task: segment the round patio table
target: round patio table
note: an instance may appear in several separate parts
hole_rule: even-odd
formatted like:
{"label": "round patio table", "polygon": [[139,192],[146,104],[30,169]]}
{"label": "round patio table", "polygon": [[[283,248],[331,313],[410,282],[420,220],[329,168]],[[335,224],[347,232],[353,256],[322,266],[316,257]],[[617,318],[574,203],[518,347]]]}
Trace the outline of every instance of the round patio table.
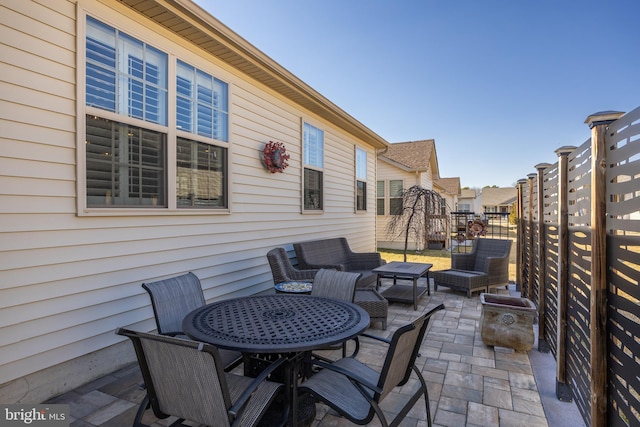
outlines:
{"label": "round patio table", "polygon": [[[243,297],[213,302],[191,312],[184,318],[182,326],[184,332],[192,339],[212,344],[216,347],[239,351],[245,355],[245,371],[252,369],[250,365],[251,355],[262,355],[277,354],[284,355],[289,359],[285,380],[288,384],[290,392],[289,396],[291,424],[296,426],[299,422],[297,390],[297,379],[306,353],[318,349],[344,342],[360,334],[369,326],[370,320],[369,314],[357,305],[344,301],[311,296],[291,294],[267,295]],[[316,407],[311,400],[314,415]]]}
{"label": "round patio table", "polygon": [[345,301],[303,295],[278,294],[270,295],[242,297],[214,302],[197,309],[187,315],[183,321],[182,327],[185,334],[193,339],[212,344],[217,347],[249,353],[295,353],[313,350],[344,342],[363,332],[369,325],[370,319],[368,313],[358,306]]}

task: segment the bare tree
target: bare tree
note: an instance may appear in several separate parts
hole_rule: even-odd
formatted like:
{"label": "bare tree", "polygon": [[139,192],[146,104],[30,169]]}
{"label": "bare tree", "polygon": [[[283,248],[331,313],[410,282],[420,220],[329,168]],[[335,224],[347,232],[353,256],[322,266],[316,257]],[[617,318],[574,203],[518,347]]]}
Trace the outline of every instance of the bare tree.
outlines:
{"label": "bare tree", "polygon": [[427,247],[429,240],[429,236],[438,233],[444,233],[445,237],[448,229],[449,217],[446,202],[442,196],[433,190],[416,185],[402,191],[402,207],[396,212],[392,212],[392,218],[387,227],[388,233],[393,237],[404,237],[404,259],[406,263],[409,238],[413,236],[416,243],[423,248]]}

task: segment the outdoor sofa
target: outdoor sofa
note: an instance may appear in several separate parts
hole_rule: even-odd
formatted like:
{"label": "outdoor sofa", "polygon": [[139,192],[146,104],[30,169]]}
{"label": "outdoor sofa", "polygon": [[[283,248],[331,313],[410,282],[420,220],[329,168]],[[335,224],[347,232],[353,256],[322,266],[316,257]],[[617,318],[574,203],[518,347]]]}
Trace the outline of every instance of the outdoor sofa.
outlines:
{"label": "outdoor sofa", "polygon": [[350,272],[361,273],[362,275],[356,284],[356,288],[375,288],[376,284],[376,275],[371,270],[386,263],[377,252],[363,253],[352,252],[345,237],[299,242],[293,244],[297,259],[299,268],[304,270],[324,268]]}

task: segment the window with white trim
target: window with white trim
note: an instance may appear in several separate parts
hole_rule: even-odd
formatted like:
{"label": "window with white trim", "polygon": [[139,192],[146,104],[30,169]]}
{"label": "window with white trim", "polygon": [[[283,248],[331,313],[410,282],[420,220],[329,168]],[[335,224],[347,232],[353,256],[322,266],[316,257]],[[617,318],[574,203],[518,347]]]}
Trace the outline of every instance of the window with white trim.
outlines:
{"label": "window with white trim", "polygon": [[[176,60],[175,75],[170,75],[169,55],[150,45],[91,17],[86,18],[86,80],[85,84],[86,126],[85,148],[86,162],[86,207],[91,208],[165,207],[219,209],[228,207],[228,171],[227,160],[228,126],[228,84],[180,60]],[[176,113],[174,122],[167,113],[170,97],[175,97]],[[169,162],[176,162],[176,176],[167,176]],[[169,93],[168,80],[176,79],[176,93]],[[176,179],[175,193],[168,195],[170,179]],[[169,146],[175,146],[176,158],[168,159]],[[175,200],[175,206],[167,200]]]}
{"label": "window with white trim", "polygon": [[321,130],[307,123],[303,123],[303,163],[304,167],[303,186],[303,210],[310,211],[319,211],[323,209],[323,193],[324,141],[324,132]]}
{"label": "window with white trim", "polygon": [[355,156],[356,184],[356,210],[359,211],[366,210],[367,205],[366,194],[367,168],[367,155],[366,151],[360,148],[356,147]]}
{"label": "window with white trim", "polygon": [[402,195],[403,191],[403,180],[389,180],[389,203],[390,215],[401,215],[403,212],[403,199]]}
{"label": "window with white trim", "polygon": [[385,181],[377,181],[376,186],[377,184],[376,193],[376,215],[385,215]]}

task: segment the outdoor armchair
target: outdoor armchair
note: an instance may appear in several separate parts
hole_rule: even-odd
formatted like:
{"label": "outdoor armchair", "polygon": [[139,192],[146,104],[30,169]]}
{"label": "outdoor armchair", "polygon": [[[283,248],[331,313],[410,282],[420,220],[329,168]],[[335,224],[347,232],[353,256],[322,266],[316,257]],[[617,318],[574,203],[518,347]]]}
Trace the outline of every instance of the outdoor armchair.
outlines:
{"label": "outdoor armchair", "polygon": [[[284,359],[277,359],[255,378],[232,374],[224,372],[218,349],[211,345],[190,340],[140,332],[119,328],[116,333],[131,339],[148,393],[141,403],[132,426],[143,426],[142,418],[146,409],[150,406],[155,416],[161,419],[171,416],[208,426],[253,426],[258,423],[273,400],[283,388],[282,384],[265,380],[278,367],[284,363]],[[288,411],[284,411],[281,422],[282,426],[288,417]]]}
{"label": "outdoor armchair", "polygon": [[[143,288],[148,292],[152,305],[158,333],[164,335],[186,338],[182,330],[182,322],[185,316],[190,312],[206,304],[200,281],[196,275],[190,272],[189,273],[159,281],[141,284]],[[219,349],[220,355],[226,370],[230,370],[242,363],[242,353],[224,349]]]}
{"label": "outdoor armchair", "polygon": [[[411,323],[396,330],[390,340],[366,334],[363,335],[388,344],[388,350],[381,370],[375,369],[351,357],[343,358],[331,363],[311,359],[310,363],[323,368],[299,386],[298,390],[308,392],[354,423],[366,426],[376,415],[383,425],[398,426],[420,398],[424,395],[427,425],[431,427],[431,417],[426,383],[415,363],[422,342],[431,316],[445,307],[441,304]],[[410,395],[404,391],[398,395],[409,399],[389,425],[379,404],[395,387],[406,385],[411,376],[413,372],[419,381],[418,388]]]}
{"label": "outdoor armchair", "polygon": [[299,281],[304,282],[313,282],[315,276],[319,269],[312,269],[300,270],[293,267],[285,249],[281,247],[278,247],[271,250],[267,253],[267,257],[273,277],[274,284]]}
{"label": "outdoor armchair", "polygon": [[434,283],[434,290],[437,290],[439,285],[466,292],[469,298],[473,291],[481,290],[488,292],[490,288],[509,284],[509,258],[511,246],[511,240],[501,239],[475,238],[471,252],[467,253],[457,253],[451,255],[452,269],[431,272]]}

